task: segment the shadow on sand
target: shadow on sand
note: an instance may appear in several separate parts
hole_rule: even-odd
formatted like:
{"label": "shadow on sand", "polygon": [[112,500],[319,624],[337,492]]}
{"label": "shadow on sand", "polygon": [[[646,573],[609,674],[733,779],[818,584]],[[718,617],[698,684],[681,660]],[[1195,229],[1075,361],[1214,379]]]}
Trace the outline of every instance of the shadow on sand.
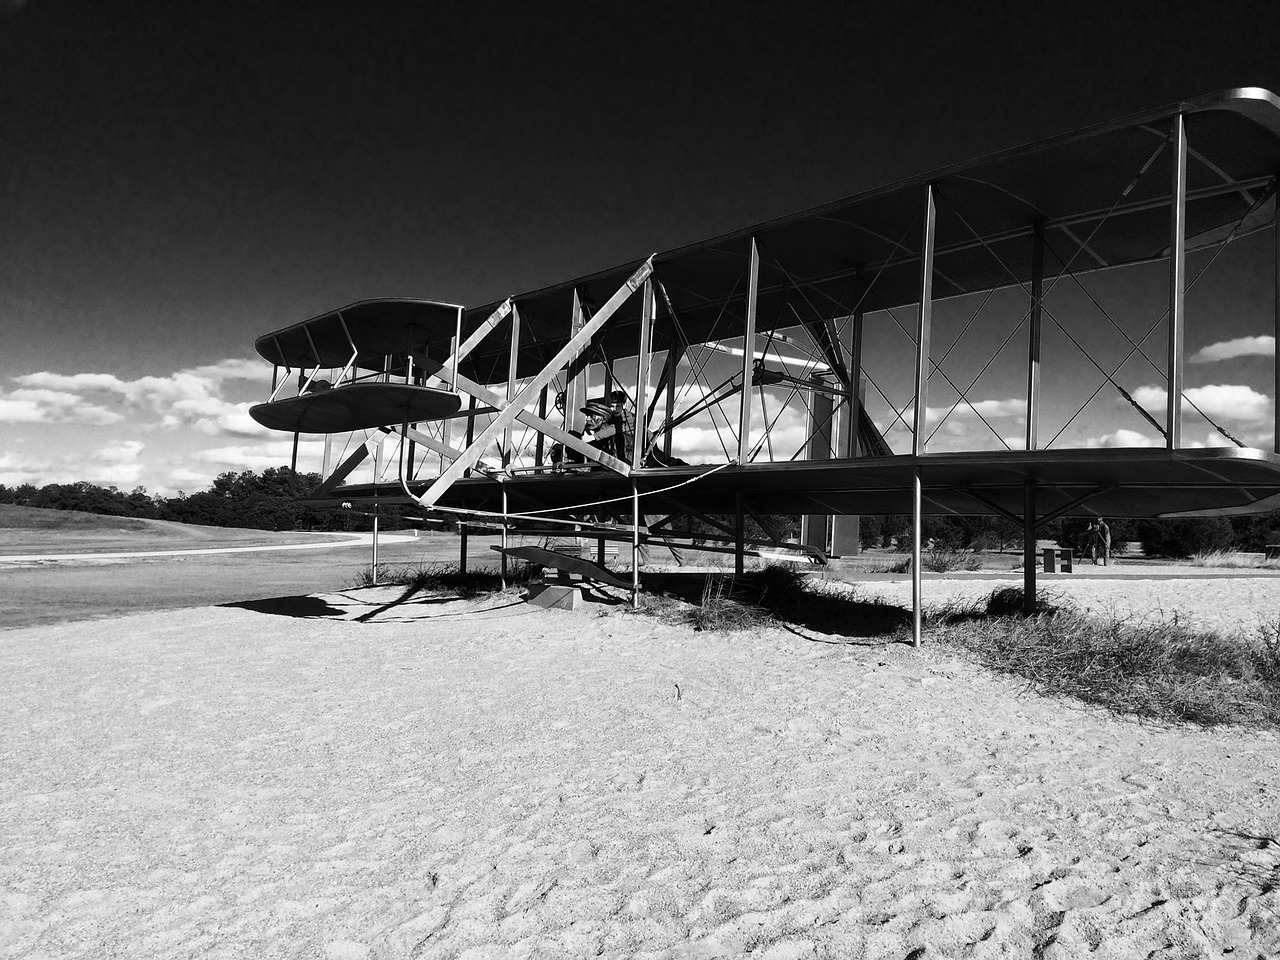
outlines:
{"label": "shadow on sand", "polygon": [[[747,574],[739,584],[735,584],[730,595],[733,599],[764,608],[784,629],[813,642],[838,643],[831,636],[872,640],[877,644],[896,640],[902,629],[911,629],[911,611],[888,603],[862,600],[836,594],[808,593],[798,596],[794,591],[759,589]],[[720,574],[665,572],[644,574],[645,591],[697,605],[703,602],[709,578],[724,579]],[[828,636],[810,636],[803,630]]]}
{"label": "shadow on sand", "polygon": [[271,615],[308,619],[345,617],[349,612],[341,607],[336,607],[319,597],[304,595],[297,595],[226,603],[217,605],[224,608],[243,609]]}

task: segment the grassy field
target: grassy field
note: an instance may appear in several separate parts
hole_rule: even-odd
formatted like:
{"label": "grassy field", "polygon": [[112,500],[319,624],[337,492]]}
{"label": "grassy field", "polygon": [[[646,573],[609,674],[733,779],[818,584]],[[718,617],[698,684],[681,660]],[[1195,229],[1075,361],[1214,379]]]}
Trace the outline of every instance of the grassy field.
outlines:
{"label": "grassy field", "polygon": [[[4,629],[146,612],[342,590],[356,582],[370,563],[370,548],[348,536],[222,528],[0,505],[0,555],[120,552],[262,546],[309,542],[319,538],[334,541],[333,549],[177,556],[115,560],[6,564],[0,567],[0,624]],[[415,541],[382,544],[380,559],[392,564],[415,564],[457,559],[458,539],[451,534],[423,534]],[[490,539],[472,538],[471,556],[478,562],[491,563]]]}

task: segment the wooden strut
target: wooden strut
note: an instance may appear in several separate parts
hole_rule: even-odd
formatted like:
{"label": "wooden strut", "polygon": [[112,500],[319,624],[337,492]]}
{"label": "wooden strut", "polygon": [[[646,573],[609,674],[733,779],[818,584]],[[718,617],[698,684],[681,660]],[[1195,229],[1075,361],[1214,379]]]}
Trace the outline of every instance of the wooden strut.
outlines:
{"label": "wooden strut", "polygon": [[[653,268],[651,255],[604,305],[534,378],[526,384],[507,401],[451,370],[461,391],[492,403],[499,411],[487,427],[481,431],[458,459],[445,470],[417,500],[424,508],[434,505],[463,473],[476,462],[493,441],[518,419],[577,449],[579,441],[566,432],[543,420],[524,408],[569,363],[584,350],[594,335],[650,276]],[[594,459],[625,475],[631,474],[629,466],[613,458],[606,460],[595,448],[583,443]],[[436,375],[444,377],[443,368]]]}

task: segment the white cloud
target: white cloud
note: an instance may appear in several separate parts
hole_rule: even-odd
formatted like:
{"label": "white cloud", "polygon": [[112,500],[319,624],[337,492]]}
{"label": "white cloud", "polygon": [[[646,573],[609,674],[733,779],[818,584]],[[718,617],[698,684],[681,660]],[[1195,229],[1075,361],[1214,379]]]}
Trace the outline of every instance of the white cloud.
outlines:
{"label": "white cloud", "polygon": [[[292,439],[269,441],[257,444],[234,445],[201,450],[191,454],[190,460],[207,463],[227,469],[250,470],[258,471],[270,467],[277,467],[290,464],[292,455]],[[323,461],[324,443],[322,439],[303,439],[299,441],[298,466],[299,471],[319,471]],[[340,447],[334,447],[330,470],[345,456]],[[346,455],[354,451],[353,444]]]}
{"label": "white cloud", "polygon": [[[1195,413],[1192,402],[1206,415],[1214,419],[1229,419],[1237,421],[1261,421],[1270,417],[1272,399],[1246,385],[1236,384],[1219,384],[1184,389],[1183,413]],[[1132,395],[1135,401],[1158,419],[1162,419],[1167,403],[1167,390],[1161,386],[1148,385],[1136,389]]]}
{"label": "white cloud", "polygon": [[1151,447],[1164,446],[1165,442],[1162,438],[1153,438],[1133,430],[1121,428],[1113,433],[1084,439],[1082,446],[1090,448],[1103,447]]}
{"label": "white cloud", "polygon": [[0,396],[0,422],[15,423],[80,423],[104,426],[124,419],[122,415],[101,405],[89,402],[76,393],[51,389],[21,388]]}
{"label": "white cloud", "polygon": [[[1012,398],[1010,399],[993,399],[959,403],[947,418],[948,422],[957,417],[975,417],[979,415],[988,419],[1003,417],[1016,417],[1025,419],[1026,411],[1026,399]],[[948,413],[949,407],[925,407],[929,424],[937,424]]]}
{"label": "white cloud", "polygon": [[[167,428],[192,427],[207,435],[249,438],[270,435],[247,415],[249,404],[232,403],[222,397],[225,381],[264,378],[261,362],[231,357],[212,364],[183,369],[167,376],[148,376],[130,380],[103,373],[62,374],[45,371],[14,377],[21,388],[0,399],[0,418],[16,422],[81,422],[105,424],[123,420],[123,415],[89,399],[114,401],[136,410],[144,410],[161,415],[161,425]],[[33,412],[31,401],[38,405]]]}
{"label": "white cloud", "polygon": [[145,445],[140,441],[114,441],[94,450],[51,454],[47,452],[10,451],[0,455],[0,483],[12,486],[28,483],[38,486],[54,483],[70,483],[82,481],[128,490],[138,485],[143,474],[144,465],[140,457]]}
{"label": "white cloud", "polygon": [[1202,363],[1218,361],[1245,356],[1256,356],[1273,357],[1275,353],[1275,337],[1270,335],[1250,336],[1212,343],[1198,350],[1188,358],[1189,362]]}

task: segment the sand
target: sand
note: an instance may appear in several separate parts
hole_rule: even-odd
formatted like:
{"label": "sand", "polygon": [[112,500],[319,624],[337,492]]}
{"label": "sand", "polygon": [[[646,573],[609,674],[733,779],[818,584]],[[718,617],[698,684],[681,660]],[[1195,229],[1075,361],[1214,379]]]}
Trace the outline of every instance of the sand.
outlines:
{"label": "sand", "polygon": [[699,634],[605,605],[544,612],[508,596],[474,601],[410,600],[384,588],[0,632],[0,957],[851,957],[1207,957],[1280,955],[1278,744],[1275,734],[1147,725],[1035,695],[948,653],[772,629],[737,635]]}

